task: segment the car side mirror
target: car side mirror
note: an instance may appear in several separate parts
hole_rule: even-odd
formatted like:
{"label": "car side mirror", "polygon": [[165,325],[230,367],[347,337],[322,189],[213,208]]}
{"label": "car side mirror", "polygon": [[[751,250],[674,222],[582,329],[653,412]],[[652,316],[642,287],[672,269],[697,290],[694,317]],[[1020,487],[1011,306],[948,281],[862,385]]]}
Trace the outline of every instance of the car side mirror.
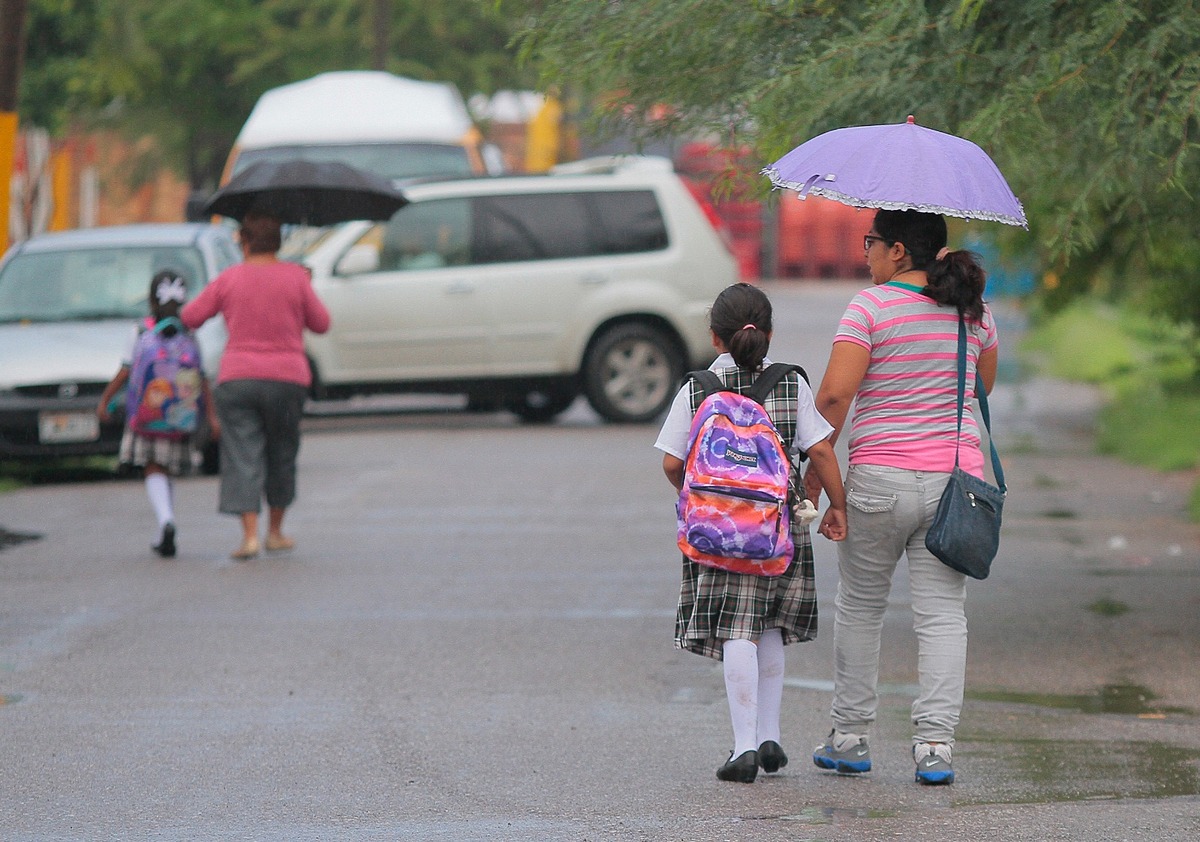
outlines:
{"label": "car side mirror", "polygon": [[335,273],[340,276],[348,276],[379,271],[380,261],[380,255],[378,247],[370,244],[360,243],[349,248],[336,265]]}

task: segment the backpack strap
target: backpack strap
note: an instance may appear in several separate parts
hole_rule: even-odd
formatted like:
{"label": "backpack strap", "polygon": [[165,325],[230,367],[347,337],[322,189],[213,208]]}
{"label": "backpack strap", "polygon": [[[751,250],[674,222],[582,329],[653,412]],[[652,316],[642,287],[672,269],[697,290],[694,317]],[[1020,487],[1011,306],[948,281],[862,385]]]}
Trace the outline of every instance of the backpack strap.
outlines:
{"label": "backpack strap", "polygon": [[744,394],[763,405],[772,391],[787,374],[794,371],[808,383],[808,377],[804,369],[800,365],[784,363],[771,363]]}
{"label": "backpack strap", "polygon": [[[765,407],[766,400],[778,384],[790,373],[794,371],[808,383],[808,375],[800,365],[776,362],[767,367],[746,392],[746,395]],[[807,460],[807,452],[796,446],[794,440],[785,443],[794,465]],[[798,478],[798,474],[792,478]]]}
{"label": "backpack strap", "polygon": [[182,331],[185,327],[179,318],[173,316],[169,316],[156,323],[152,329],[156,333],[160,333],[169,328],[174,328],[178,331]]}
{"label": "backpack strap", "polygon": [[698,383],[703,391],[702,400],[707,397],[718,392],[727,390],[727,387],[716,373],[707,369],[690,372],[684,376],[683,384],[685,385],[694,380]]}

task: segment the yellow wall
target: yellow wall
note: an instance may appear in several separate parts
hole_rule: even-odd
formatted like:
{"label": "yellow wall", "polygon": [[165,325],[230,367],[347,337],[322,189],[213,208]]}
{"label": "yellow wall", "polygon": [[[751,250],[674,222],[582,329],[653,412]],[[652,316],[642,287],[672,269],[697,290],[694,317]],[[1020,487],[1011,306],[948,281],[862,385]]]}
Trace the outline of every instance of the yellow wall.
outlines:
{"label": "yellow wall", "polygon": [[17,113],[12,112],[0,112],[0,254],[7,250],[9,240],[10,184],[14,166],[18,119]]}

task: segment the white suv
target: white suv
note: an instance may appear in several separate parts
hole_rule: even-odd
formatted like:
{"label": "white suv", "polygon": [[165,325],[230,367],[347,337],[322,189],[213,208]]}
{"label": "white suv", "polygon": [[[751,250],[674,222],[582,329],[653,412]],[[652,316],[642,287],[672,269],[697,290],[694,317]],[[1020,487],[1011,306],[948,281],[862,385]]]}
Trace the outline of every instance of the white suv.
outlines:
{"label": "white suv", "polygon": [[466,394],[471,408],[507,408],[529,421],[547,421],[567,408],[581,391],[603,419],[620,422],[647,422],[665,411],[686,369],[706,365],[714,357],[706,314],[718,292],[737,280],[736,265],[719,233],[665,158],[599,158],[563,166],[549,174],[409,183],[402,189],[411,202],[385,223],[353,222],[331,229],[302,253],[284,254],[311,267],[315,290],[333,315],[330,332],[306,338],[317,398],[374,392],[425,392]]}

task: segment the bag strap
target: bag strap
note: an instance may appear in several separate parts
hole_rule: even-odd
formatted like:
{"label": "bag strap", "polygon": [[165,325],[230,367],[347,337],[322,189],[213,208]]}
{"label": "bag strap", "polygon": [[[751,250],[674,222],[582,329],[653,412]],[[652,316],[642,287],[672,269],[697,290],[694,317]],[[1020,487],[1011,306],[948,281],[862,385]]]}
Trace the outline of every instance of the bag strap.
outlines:
{"label": "bag strap", "polygon": [[[767,367],[747,390],[745,394],[763,406],[773,390],[788,374],[794,371],[808,383],[808,376],[804,369],[796,364],[776,362]],[[791,473],[790,482],[795,493],[802,499],[799,487],[799,464],[808,458],[807,452],[799,448],[795,441],[798,430],[799,419],[797,417],[791,440],[784,443],[794,470]]]}
{"label": "bag strap", "polygon": [[716,373],[710,370],[705,369],[690,372],[686,374],[683,380],[684,386],[693,380],[699,384],[703,392],[702,400],[707,397],[718,392],[726,390],[726,386],[716,374]]}
{"label": "bag strap", "polygon": [[[959,322],[957,364],[957,423],[955,468],[959,463],[959,450],[965,399],[966,357],[966,331],[965,318],[960,311]],[[990,415],[986,391],[977,373],[976,378],[976,394],[985,428],[988,434],[992,467],[1000,491],[1006,494],[1007,490],[1002,467],[991,432]]]}
{"label": "bag strap", "polygon": [[770,394],[786,375],[794,371],[798,373],[807,383],[809,378],[803,368],[797,364],[781,363],[773,363],[764,370],[744,394],[751,398],[761,405],[764,405]]}
{"label": "bag strap", "polygon": [[173,316],[169,316],[156,323],[153,328],[153,332],[160,333],[168,327],[173,327],[180,332],[184,331],[184,326],[180,319]]}

